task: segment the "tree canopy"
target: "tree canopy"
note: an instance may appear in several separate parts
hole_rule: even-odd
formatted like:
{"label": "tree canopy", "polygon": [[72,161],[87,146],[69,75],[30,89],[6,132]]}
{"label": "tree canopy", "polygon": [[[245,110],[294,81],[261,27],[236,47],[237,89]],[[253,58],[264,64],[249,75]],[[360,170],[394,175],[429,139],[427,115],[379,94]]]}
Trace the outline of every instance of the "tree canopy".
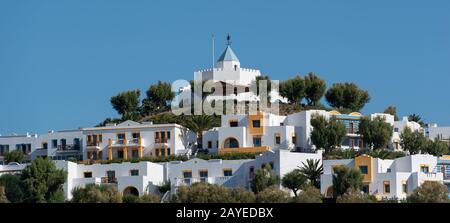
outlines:
{"label": "tree canopy", "polygon": [[279,92],[281,96],[287,98],[291,103],[300,105],[302,100],[305,96],[305,83],[301,76],[297,75],[297,76],[291,79],[286,80],[280,83]]}
{"label": "tree canopy", "polygon": [[140,105],[140,90],[130,90],[132,91],[128,91],[122,92],[120,93],[115,96],[111,97],[110,102],[114,109],[121,115],[122,115],[122,120],[126,120],[128,119],[135,120],[139,117]]}
{"label": "tree canopy", "polygon": [[328,89],[325,96],[327,101],[332,107],[340,109],[349,109],[353,111],[359,111],[370,101],[370,97],[368,91],[360,89],[356,84],[352,83],[335,83]]}
{"label": "tree canopy", "polygon": [[360,120],[359,127],[359,134],[361,134],[364,142],[374,149],[382,149],[386,148],[390,141],[393,134],[393,127],[382,118],[381,117],[377,117],[372,120],[369,117],[365,117]]}
{"label": "tree canopy", "polygon": [[349,189],[352,190],[359,192],[360,191],[363,184],[363,177],[359,169],[354,168],[350,168],[346,166],[337,166],[333,167],[333,173],[334,171],[332,182],[333,180],[333,189],[334,197],[337,197],[342,195],[346,193]]}
{"label": "tree canopy", "polygon": [[275,185],[279,185],[280,181],[279,177],[272,170],[271,166],[270,165],[266,165],[262,168],[257,170],[254,178],[251,183],[251,188],[253,192],[257,194],[267,188]]}
{"label": "tree canopy", "polygon": [[322,175],[323,171],[323,165],[321,164],[321,160],[317,159],[316,160],[312,159],[308,159],[307,158],[306,163],[302,163],[302,165],[299,169],[300,173],[301,173],[306,176],[312,186],[319,188],[320,188],[320,176]]}
{"label": "tree canopy", "polygon": [[410,203],[447,203],[450,201],[448,196],[449,192],[447,187],[444,185],[438,182],[430,181],[425,181],[422,185],[413,190],[413,192],[407,197],[407,201]]}
{"label": "tree canopy", "polygon": [[346,134],[346,130],[344,124],[336,120],[336,118],[332,117],[328,120],[324,117],[319,115],[312,117],[311,122],[312,127],[313,125],[313,129],[311,132],[311,139],[313,143],[317,149],[321,148],[325,149],[326,154],[327,153],[331,152],[340,146]]}
{"label": "tree canopy", "polygon": [[304,79],[305,87],[305,97],[309,106],[318,106],[320,103],[320,99],[324,96],[326,89],[326,85],[325,81],[315,74],[311,72],[306,75]]}
{"label": "tree canopy", "polygon": [[418,154],[418,153],[426,151],[428,146],[427,141],[428,139],[421,132],[417,131],[413,131],[408,127],[406,127],[400,135],[400,139],[401,139],[400,143],[403,149],[407,151],[411,154]]}
{"label": "tree canopy", "polygon": [[294,195],[297,196],[297,191],[299,190],[306,185],[308,179],[307,178],[304,174],[301,173],[299,169],[294,169],[294,170],[284,175],[281,182],[282,182],[282,186],[288,188],[293,191]]}

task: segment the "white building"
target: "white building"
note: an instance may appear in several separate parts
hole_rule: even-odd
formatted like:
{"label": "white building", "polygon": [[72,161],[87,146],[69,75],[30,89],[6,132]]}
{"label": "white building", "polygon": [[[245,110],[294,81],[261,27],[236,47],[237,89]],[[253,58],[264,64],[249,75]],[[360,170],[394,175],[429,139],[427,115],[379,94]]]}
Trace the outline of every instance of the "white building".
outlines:
{"label": "white building", "polygon": [[16,135],[4,136],[0,136],[0,162],[3,162],[5,153],[15,150],[17,150],[22,151],[22,152],[25,156],[26,161],[31,159],[31,154],[35,145],[37,141],[37,137],[38,137],[36,134],[32,135],[28,133],[24,135]]}
{"label": "white building", "polygon": [[433,124],[429,126],[428,126],[426,134],[429,139],[433,140],[436,138],[447,141],[450,141],[450,127],[446,126],[438,126],[437,124]]}
{"label": "white building", "polygon": [[332,160],[323,160],[324,173],[321,177],[321,193],[328,197],[332,196],[333,192],[333,167],[342,165],[351,168],[356,168],[360,170],[363,176],[363,186],[362,190],[367,193],[377,196],[379,199],[384,198],[391,198],[404,199],[416,188],[426,181],[430,181],[443,182],[443,174],[436,171],[438,158],[431,155],[418,154],[416,155],[402,157],[394,160],[384,160],[364,155],[352,159]]}
{"label": "white building", "polygon": [[106,164],[96,164],[90,165],[78,164],[73,162],[63,161],[56,161],[57,168],[66,170],[68,174],[66,183],[63,185],[66,199],[71,199],[73,189],[79,187],[83,187],[88,184],[95,184],[99,185],[104,184],[113,186],[120,192],[124,194],[131,194],[141,196],[146,193],[153,193],[157,190],[156,186],[161,185],[164,179],[164,166],[156,163],[146,162],[130,163],[130,162]]}

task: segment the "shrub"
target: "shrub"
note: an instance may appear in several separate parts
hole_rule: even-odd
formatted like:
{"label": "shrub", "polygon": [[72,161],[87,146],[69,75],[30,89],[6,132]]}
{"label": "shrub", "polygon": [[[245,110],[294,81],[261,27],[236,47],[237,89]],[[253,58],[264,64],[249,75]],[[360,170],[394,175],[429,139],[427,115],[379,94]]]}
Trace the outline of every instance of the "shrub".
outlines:
{"label": "shrub", "polygon": [[269,187],[260,192],[256,195],[256,202],[259,203],[288,203],[290,199],[290,194],[276,187]]}
{"label": "shrub", "polygon": [[375,201],[375,199],[374,197],[352,189],[349,189],[346,193],[338,197],[337,196],[336,202],[339,203],[371,203]]}
{"label": "shrub", "polygon": [[322,203],[322,196],[320,192],[320,190],[315,187],[310,185],[310,186],[305,187],[300,193],[298,196],[293,198],[293,202],[298,203]]}
{"label": "shrub", "polygon": [[444,185],[438,182],[425,181],[421,186],[416,188],[411,194],[411,195],[407,197],[407,202],[412,203],[445,203],[449,202],[449,196],[448,198],[449,193],[448,188]]}

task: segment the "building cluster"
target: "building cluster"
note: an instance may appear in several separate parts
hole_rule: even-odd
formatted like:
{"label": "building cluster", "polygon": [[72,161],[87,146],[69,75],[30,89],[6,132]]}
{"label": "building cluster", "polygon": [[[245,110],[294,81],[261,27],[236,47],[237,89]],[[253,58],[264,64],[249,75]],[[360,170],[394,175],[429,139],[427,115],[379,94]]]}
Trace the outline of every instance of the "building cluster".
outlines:
{"label": "building cluster", "polygon": [[[37,157],[48,157],[55,160],[57,167],[67,171],[68,179],[64,186],[66,197],[70,200],[72,189],[89,184],[113,184],[121,193],[141,195],[155,191],[157,186],[170,181],[172,193],[181,185],[190,185],[197,182],[205,182],[232,187],[243,187],[248,189],[256,171],[268,164],[279,177],[299,167],[309,159],[319,160],[323,164],[324,172],[321,178],[321,192],[326,196],[332,196],[332,186],[333,166],[340,165],[359,168],[364,177],[364,191],[382,198],[404,198],[414,189],[426,181],[436,181],[448,184],[450,179],[450,158],[420,154],[402,157],[392,160],[384,160],[363,155],[353,159],[331,160],[322,160],[322,151],[314,146],[311,139],[311,119],[317,114],[329,119],[333,117],[345,124],[346,136],[341,146],[342,149],[359,149],[366,146],[358,130],[359,123],[363,115],[357,112],[342,114],[337,111],[307,110],[283,116],[270,113],[258,112],[251,114],[227,114],[221,116],[221,126],[203,132],[201,149],[211,154],[242,153],[257,153],[253,159],[228,160],[218,159],[205,160],[194,158],[184,161],[175,161],[156,163],[139,160],[146,157],[164,157],[174,155],[184,155],[190,157],[195,154],[197,135],[185,127],[177,124],[154,124],[150,122],[142,122],[126,121],[119,124],[109,124],[105,126],[59,131],[53,131],[40,135],[31,134],[0,136],[0,161],[4,161],[6,153],[15,150],[21,151],[29,162]],[[228,96],[236,100],[249,97],[248,88],[255,79],[261,75],[259,70],[241,68],[237,57],[229,45],[219,59],[217,67],[210,70],[204,70],[195,73],[197,79],[210,80],[244,88],[244,93],[231,92]],[[424,129],[418,123],[410,121],[406,117],[396,122],[391,114],[375,113],[368,116],[372,119],[380,116],[393,127],[393,133],[387,150],[402,150],[400,143],[400,135],[406,127],[416,131],[421,131],[431,139],[438,137],[442,140],[450,140],[450,127],[439,127],[432,125]],[[20,172],[27,164],[9,163],[0,166],[0,174]],[[125,162],[105,164],[98,163],[90,164],[81,161],[97,161],[121,159]]]}

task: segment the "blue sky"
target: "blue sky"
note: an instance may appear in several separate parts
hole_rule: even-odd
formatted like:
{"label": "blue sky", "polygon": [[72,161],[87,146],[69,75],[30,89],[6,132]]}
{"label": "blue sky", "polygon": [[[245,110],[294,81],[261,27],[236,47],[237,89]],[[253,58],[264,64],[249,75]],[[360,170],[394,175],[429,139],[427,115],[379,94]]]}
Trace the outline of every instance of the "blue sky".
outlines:
{"label": "blue sky", "polygon": [[0,134],[32,132],[42,133],[52,129],[56,130],[92,126],[109,117],[118,116],[109,103],[109,97],[123,90],[140,89],[144,93],[149,85],[159,80],[171,81],[179,79],[192,79],[194,70],[211,67],[211,33],[216,34],[216,59],[225,47],[225,35],[230,32],[233,40],[233,49],[244,67],[261,69],[263,73],[280,80],[313,71],[326,79],[328,85],[337,82],[352,81],[370,92],[372,99],[361,112],[366,113],[379,112],[389,105],[396,105],[400,116],[418,112],[427,122],[436,122],[442,125],[450,125],[449,83],[450,79],[450,1],[381,0],[373,1],[235,1],[137,1],[86,0],[82,1],[39,1],[5,0],[0,2]]}

